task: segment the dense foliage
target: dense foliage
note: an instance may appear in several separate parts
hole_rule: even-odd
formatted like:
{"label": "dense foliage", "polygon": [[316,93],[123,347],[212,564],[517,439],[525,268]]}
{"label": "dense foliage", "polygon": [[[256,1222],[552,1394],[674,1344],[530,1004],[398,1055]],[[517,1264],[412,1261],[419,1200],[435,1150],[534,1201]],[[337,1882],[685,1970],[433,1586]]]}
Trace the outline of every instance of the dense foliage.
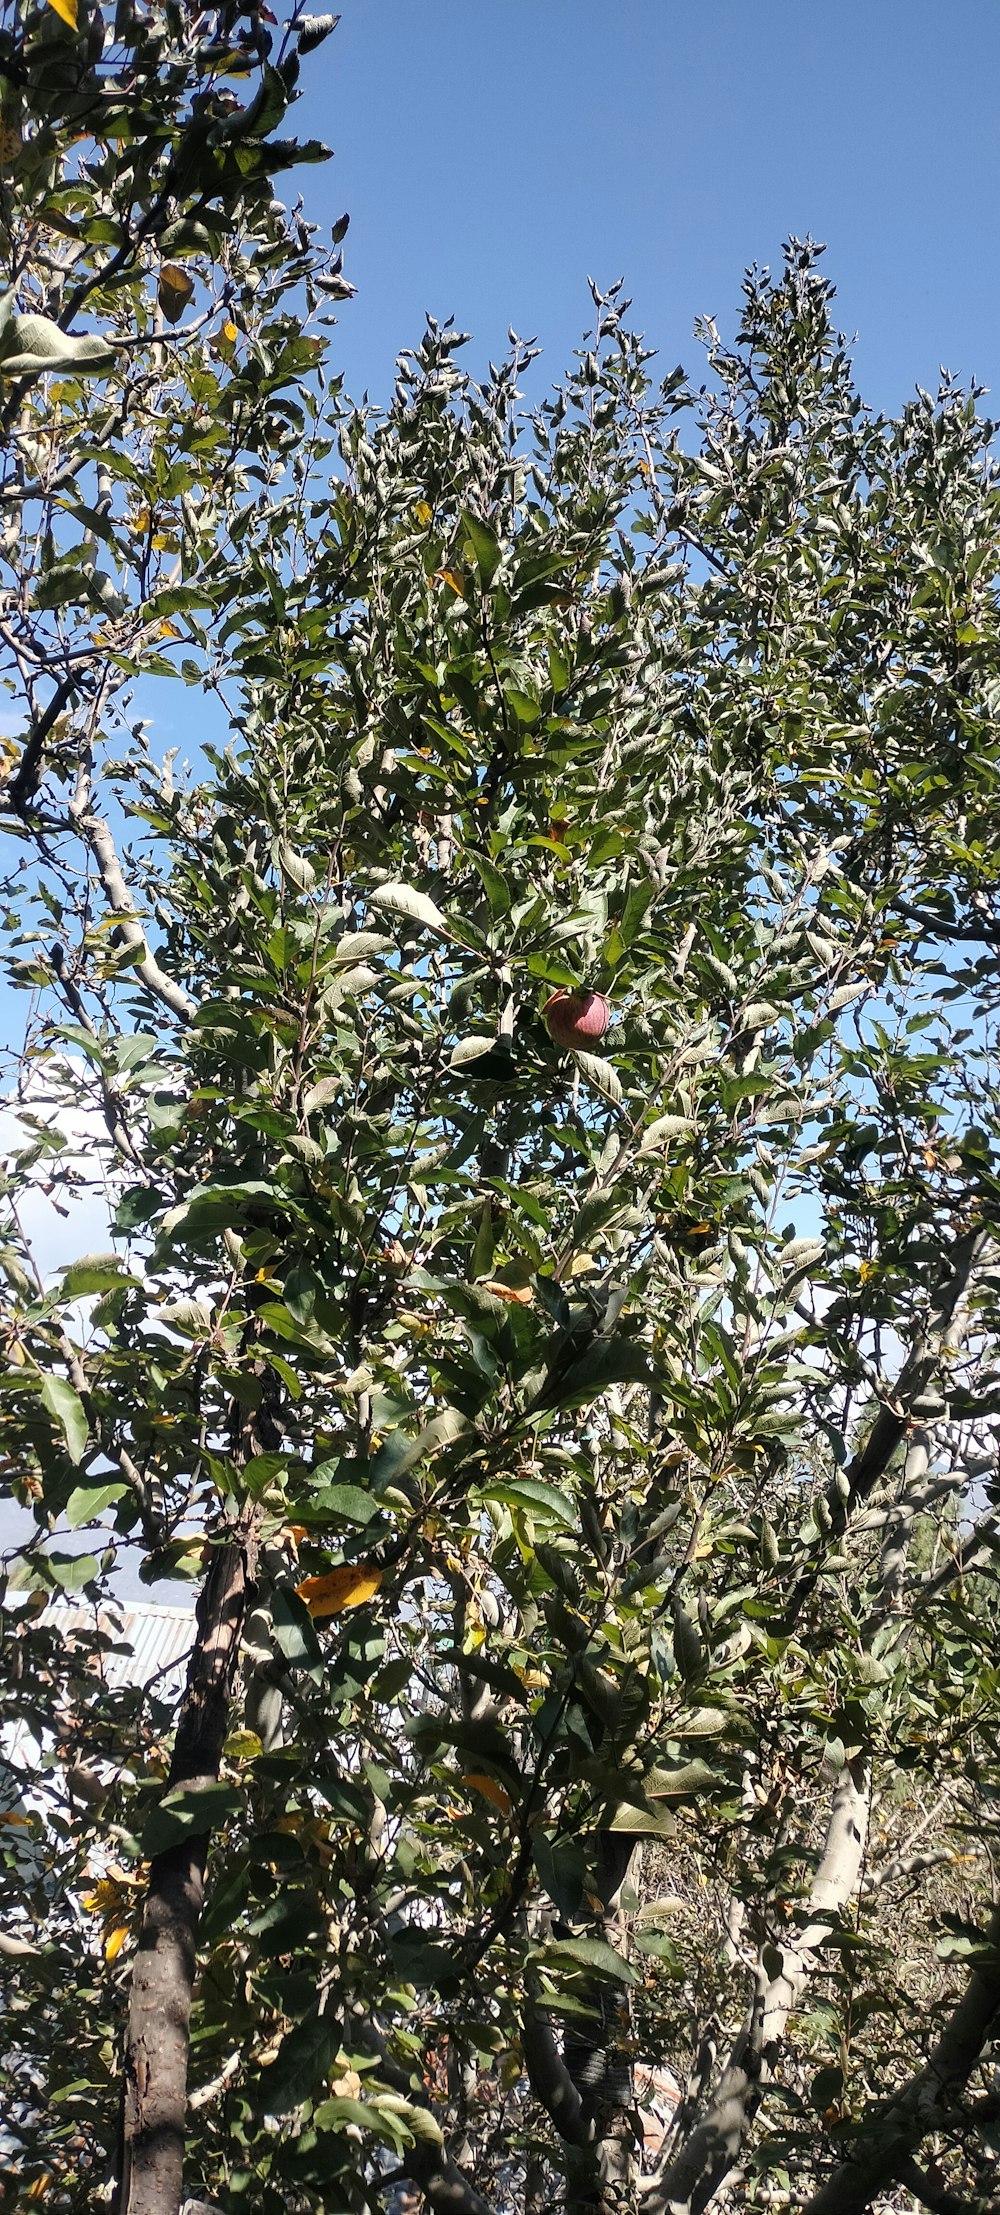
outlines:
{"label": "dense foliage", "polygon": [[[0,671],[8,690],[6,935],[11,979],[29,995],[3,1248],[2,1492],[34,1515],[7,1567],[3,1657],[11,1710],[42,1749],[0,1834],[9,2172],[0,2201],[171,2215],[186,2188],[234,2215],[380,2210],[397,2183],[460,2215],[803,2204],[825,2215],[907,2192],[947,2215],[988,2203],[999,2113],[989,2042],[1000,2002],[997,1823],[996,1191],[998,491],[978,398],[948,387],[883,421],[859,401],[814,247],[791,242],[780,274],[750,273],[733,347],[706,326],[707,381],[659,380],[619,289],[595,295],[593,336],[547,400],[525,345],[475,383],[455,328],[429,325],[383,414],[353,409],[325,379],[323,322],[347,287],[336,251],[272,196],[299,58],[333,23],[301,16],[284,38],[263,8],[80,10],[5,10]],[[114,1598],[126,1554],[148,1582],[190,1577],[199,1603],[186,1697],[113,1683]],[[95,1184],[109,1195],[109,1247],[41,1280],[21,1218],[39,1181],[72,1203]],[[610,1031],[567,1053],[549,1035],[546,1000],[585,989],[609,1000]],[[198,712],[181,769],[155,742],[167,681]],[[59,1595],[93,1606],[69,1640]]]}

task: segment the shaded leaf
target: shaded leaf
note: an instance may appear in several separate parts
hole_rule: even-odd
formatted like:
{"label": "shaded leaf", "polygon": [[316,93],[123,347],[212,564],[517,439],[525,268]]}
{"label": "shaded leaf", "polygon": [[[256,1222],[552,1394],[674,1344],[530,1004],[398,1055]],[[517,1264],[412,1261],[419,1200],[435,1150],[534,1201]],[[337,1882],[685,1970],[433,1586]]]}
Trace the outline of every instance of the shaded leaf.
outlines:
{"label": "shaded leaf", "polygon": [[175,263],[167,262],[161,266],[158,279],[157,296],[159,306],[168,323],[173,325],[180,321],[194,293],[194,283],[188,274]]}

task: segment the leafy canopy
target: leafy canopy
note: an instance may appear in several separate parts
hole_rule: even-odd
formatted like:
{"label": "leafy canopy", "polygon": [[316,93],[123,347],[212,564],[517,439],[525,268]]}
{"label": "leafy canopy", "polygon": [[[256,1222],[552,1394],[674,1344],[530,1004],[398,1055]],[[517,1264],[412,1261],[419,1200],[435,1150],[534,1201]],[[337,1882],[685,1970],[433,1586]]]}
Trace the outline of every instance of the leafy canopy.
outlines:
{"label": "leafy canopy", "polygon": [[[429,323],[383,415],[349,406],[323,369],[340,258],[272,197],[275,173],[319,150],[274,139],[319,18],[278,39],[264,10],[120,10],[112,33],[35,5],[6,17],[1,672],[14,704],[7,750],[9,975],[29,996],[3,1248],[3,1490],[34,1518],[5,1571],[11,1714],[42,1746],[28,1796],[0,1832],[10,1888],[1,1931],[11,1977],[9,2208],[27,2191],[81,2210],[114,2163],[128,1989],[166,1873],[212,1833],[191,2017],[186,2186],[228,2210],[370,2209],[397,2171],[443,2208],[635,2207],[645,2159],[648,2207],[706,2206],[739,2158],[742,2202],[774,2189],[853,2208],[911,2178],[921,2138],[970,2205],[986,2188],[990,2125],[907,2091],[963,1985],[999,2002],[987,1854],[996,1801],[995,1169],[997,486],[978,400],[948,385],[886,422],[861,405],[813,246],[792,241],[778,276],[751,272],[732,348],[707,325],[708,382],[658,381],[619,288],[594,294],[595,328],[567,377],[532,411],[521,398],[535,349],[519,344],[477,384],[455,327]],[[186,1576],[202,1594],[191,1690],[119,1681],[113,1605],[123,1558],[149,1582]],[[38,1278],[23,1206],[35,1188],[109,1193],[109,1249]],[[219,1760],[207,1773],[187,1756],[220,1581],[238,1561],[240,1672],[216,1702]],[[583,987],[611,1002],[607,1037],[561,1052],[541,1012],[551,993]],[[201,707],[185,768],[162,758],[145,717],[170,681]],[[691,2092],[660,2145],[671,2071]],[[977,2036],[947,2082],[975,2088]]]}

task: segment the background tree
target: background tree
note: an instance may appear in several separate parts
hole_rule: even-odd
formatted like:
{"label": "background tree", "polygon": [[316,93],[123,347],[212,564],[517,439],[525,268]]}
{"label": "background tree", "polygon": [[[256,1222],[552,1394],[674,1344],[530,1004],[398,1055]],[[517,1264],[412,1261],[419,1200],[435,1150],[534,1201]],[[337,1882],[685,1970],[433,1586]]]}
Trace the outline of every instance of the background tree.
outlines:
{"label": "background tree", "polygon": [[[904,2189],[945,2212],[986,2202],[997,2101],[988,2058],[1000,1987],[991,1847],[996,1805],[995,1100],[996,486],[977,400],[948,387],[884,422],[859,402],[813,246],[791,242],[779,277],[751,273],[733,348],[707,326],[708,384],[656,383],[619,289],[595,294],[595,330],[568,377],[529,415],[519,394],[534,351],[521,344],[479,385],[460,369],[461,334],[431,323],[382,417],[321,395],[310,313],[345,281],[271,197],[277,117],[317,18],[270,52],[264,15],[130,16],[107,44],[32,7],[8,40],[21,132],[8,193],[8,586],[0,642],[24,727],[10,744],[9,821],[24,856],[7,889],[12,976],[32,994],[5,1252],[4,1487],[34,1509],[36,1533],[10,1568],[5,1657],[18,1713],[46,1737],[34,1878],[12,1826],[6,2041],[16,2159],[6,2197],[168,2212],[188,2189],[228,2210],[379,2209],[397,2183],[464,2215],[795,2202],[852,2211]],[[61,1638],[53,1591],[107,1599],[126,1547],[149,1578],[194,1577],[199,1607],[184,1701],[109,1692]],[[17,1203],[36,1178],[105,1181],[115,1205],[115,1249],[37,1282]],[[192,770],[173,778],[144,735],[149,680],[178,674],[211,703]],[[82,1168],[45,1103],[89,1107],[103,1136]],[[585,993],[607,998],[614,1021],[560,1047]],[[661,2145],[650,2121],[671,2069],[682,2093]],[[82,1559],[61,1540],[66,1525],[96,1533]]]}

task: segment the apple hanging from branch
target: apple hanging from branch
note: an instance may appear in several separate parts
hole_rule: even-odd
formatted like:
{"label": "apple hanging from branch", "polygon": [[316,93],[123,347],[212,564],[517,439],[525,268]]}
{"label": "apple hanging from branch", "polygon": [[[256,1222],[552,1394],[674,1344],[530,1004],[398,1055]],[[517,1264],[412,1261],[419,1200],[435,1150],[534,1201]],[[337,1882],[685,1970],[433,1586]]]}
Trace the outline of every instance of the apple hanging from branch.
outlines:
{"label": "apple hanging from branch", "polygon": [[589,1049],[606,1034],[610,1023],[611,1011],[608,1001],[601,994],[582,988],[571,990],[560,989],[550,996],[543,1008],[543,1019],[552,1041],[562,1049]]}

